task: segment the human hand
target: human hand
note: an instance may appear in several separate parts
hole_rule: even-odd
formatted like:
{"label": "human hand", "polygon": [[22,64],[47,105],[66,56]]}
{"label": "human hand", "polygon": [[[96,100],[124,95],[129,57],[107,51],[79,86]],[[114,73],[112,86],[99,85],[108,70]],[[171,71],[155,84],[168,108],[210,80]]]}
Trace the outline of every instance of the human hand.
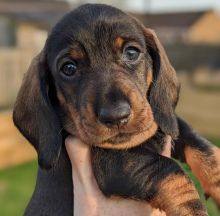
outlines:
{"label": "human hand", "polygon": [[[68,137],[65,142],[67,151],[72,165],[72,176],[74,184],[74,215],[77,216],[113,216],[118,215],[122,216],[126,215],[133,216],[166,216],[165,213],[162,213],[158,210],[153,209],[145,202],[131,200],[127,199],[118,198],[107,198],[103,195],[98,186],[92,171],[91,161],[90,154],[90,147],[78,139],[73,137]],[[169,140],[167,146],[164,152],[164,155],[169,156],[170,152],[170,142]]]}

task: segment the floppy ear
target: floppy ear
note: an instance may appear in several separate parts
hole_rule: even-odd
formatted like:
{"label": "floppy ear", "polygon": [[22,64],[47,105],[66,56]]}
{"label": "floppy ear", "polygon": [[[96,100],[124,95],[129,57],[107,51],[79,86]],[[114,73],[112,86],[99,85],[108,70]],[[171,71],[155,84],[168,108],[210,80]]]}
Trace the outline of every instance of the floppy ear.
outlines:
{"label": "floppy ear", "polygon": [[54,92],[55,88],[51,85],[53,82],[52,77],[49,72],[47,66],[45,62],[45,58],[43,53],[38,55],[38,56],[34,58],[25,76],[20,90],[18,94],[13,113],[13,120],[15,124],[23,135],[31,142],[37,151],[38,155],[38,161],[41,168],[49,169],[54,166],[58,159],[61,151],[62,143],[61,129],[59,121],[52,104],[56,102],[50,100],[49,95],[53,97],[51,89],[52,87]]}
{"label": "floppy ear", "polygon": [[153,63],[153,80],[152,85],[149,91],[149,102],[151,106],[156,121],[163,132],[170,135],[174,140],[178,135],[178,129],[176,117],[175,112],[175,108],[178,101],[179,89],[180,86],[174,69],[170,63],[164,49],[156,35],[154,31],[144,28],[144,32],[146,39],[148,52],[150,53]]}

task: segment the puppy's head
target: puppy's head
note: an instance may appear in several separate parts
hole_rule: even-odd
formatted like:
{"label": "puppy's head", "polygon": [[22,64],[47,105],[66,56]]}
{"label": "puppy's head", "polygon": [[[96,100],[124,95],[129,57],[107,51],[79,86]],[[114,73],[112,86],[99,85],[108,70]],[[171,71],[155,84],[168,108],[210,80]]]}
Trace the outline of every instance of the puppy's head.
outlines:
{"label": "puppy's head", "polygon": [[159,128],[165,133],[175,138],[178,134],[178,130],[174,111],[178,98],[178,84],[175,72],[170,64],[165,52],[154,32],[144,27],[140,22],[119,10],[105,5],[84,5],[66,15],[54,28],[48,38],[43,51],[34,59],[25,77],[14,108],[14,122],[27,139],[34,145],[38,152],[40,165],[48,169],[55,164],[59,156],[62,144],[62,131],[66,131],[71,134],[78,137],[86,143],[106,148],[127,148],[138,145],[154,135]]}

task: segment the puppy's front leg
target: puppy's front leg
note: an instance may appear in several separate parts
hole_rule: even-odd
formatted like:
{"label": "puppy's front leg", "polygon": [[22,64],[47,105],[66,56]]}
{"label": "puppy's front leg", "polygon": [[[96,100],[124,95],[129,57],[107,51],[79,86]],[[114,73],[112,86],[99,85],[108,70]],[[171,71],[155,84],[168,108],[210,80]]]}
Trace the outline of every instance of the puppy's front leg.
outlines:
{"label": "puppy's front leg", "polygon": [[173,151],[173,156],[178,159],[180,159],[188,164],[194,173],[200,181],[204,190],[206,194],[212,197],[220,209],[220,149],[213,145],[207,140],[203,138],[199,135],[184,121],[178,117],[178,122],[180,134],[178,140],[175,141],[175,145]]}
{"label": "puppy's front leg", "polygon": [[180,168],[173,160],[151,152],[148,150],[138,147],[139,148],[130,149],[126,151],[114,150],[108,150],[97,148],[93,148],[92,152],[92,157],[94,172],[95,175],[100,188],[106,196],[121,196],[126,198],[130,198],[138,200],[147,200],[154,208],[158,208],[166,212],[167,216],[203,216],[208,215],[206,211],[193,184]]}

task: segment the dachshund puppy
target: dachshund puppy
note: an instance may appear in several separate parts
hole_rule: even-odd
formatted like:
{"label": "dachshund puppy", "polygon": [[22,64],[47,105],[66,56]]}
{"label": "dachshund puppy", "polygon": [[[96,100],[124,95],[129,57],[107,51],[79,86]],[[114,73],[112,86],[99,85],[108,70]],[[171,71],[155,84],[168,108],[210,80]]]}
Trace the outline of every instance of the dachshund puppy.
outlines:
{"label": "dachshund puppy", "polygon": [[175,115],[175,108],[178,101],[179,85],[175,71],[171,65],[163,48],[154,32],[144,26],[136,19],[113,7],[99,4],[86,4],[72,11],[63,17],[52,30],[41,53],[35,58],[26,74],[15,105],[13,117],[15,124],[21,132],[34,146],[38,154],[39,167],[35,191],[24,215],[73,216],[72,202],[73,203],[71,171],[71,166],[64,145],[64,139],[69,133],[91,146],[93,170],[99,186],[103,193],[109,197],[113,195],[139,200],[145,200],[154,207],[164,210],[168,216],[205,216],[207,213],[193,184],[178,165],[173,160],[160,155],[164,147],[167,136],[171,136],[175,143],[172,156],[188,163],[201,182],[206,192],[220,205],[220,151],[205,140],[200,137],[182,120]]}

